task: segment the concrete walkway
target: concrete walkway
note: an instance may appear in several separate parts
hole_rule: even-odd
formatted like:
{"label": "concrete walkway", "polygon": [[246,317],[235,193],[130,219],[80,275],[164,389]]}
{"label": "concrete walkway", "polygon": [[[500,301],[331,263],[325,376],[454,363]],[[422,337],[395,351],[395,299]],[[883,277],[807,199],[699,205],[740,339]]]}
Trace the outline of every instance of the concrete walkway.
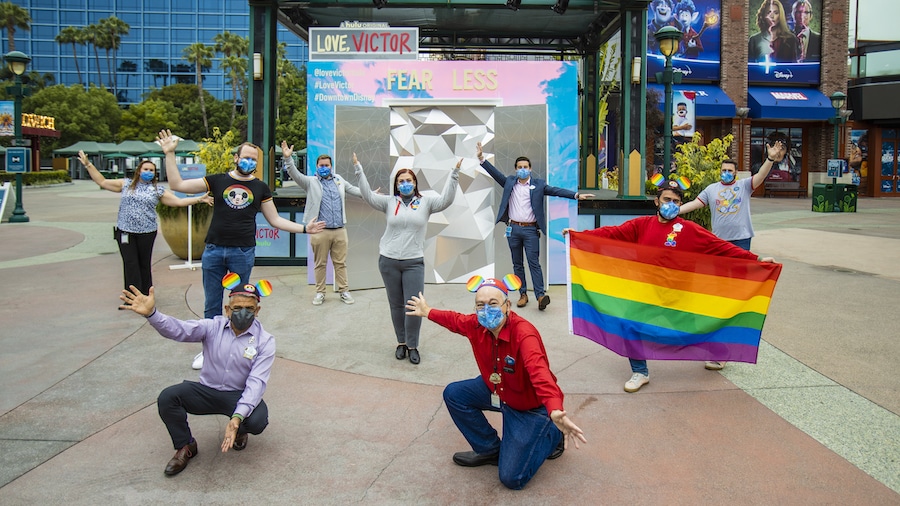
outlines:
{"label": "concrete walkway", "polygon": [[[756,250],[786,264],[765,327],[758,365],[730,364],[720,373],[707,371],[697,362],[651,362],[651,383],[634,395],[621,390],[630,373],[626,360],[580,337],[567,335],[565,286],[550,287],[553,304],[540,313],[533,303],[519,312],[541,329],[553,368],[565,392],[567,410],[590,442],[545,465],[524,491],[507,491],[498,481],[495,467],[465,469],[451,463],[452,452],[469,449],[442,405],[441,390],[448,382],[477,374],[467,341],[426,321],[423,325],[420,366],[393,359],[393,338],[383,289],[355,291],[356,305],[346,306],[332,293],[322,307],[313,307],[304,267],[256,267],[253,278],[273,281],[274,295],[263,300],[261,319],[278,340],[278,357],[265,398],[270,407],[270,427],[242,452],[218,452],[226,418],[192,416],[190,422],[201,451],[184,472],[170,479],[161,472],[174,450],[154,407],[157,393],[166,386],[198,375],[188,367],[199,346],[166,341],[135,314],[117,310],[122,264],[111,236],[119,197],[82,180],[71,185],[24,190],[24,204],[30,224],[0,224],[0,272],[6,288],[0,296],[0,365],[7,381],[0,393],[0,504],[216,504],[249,502],[271,504],[546,504],[553,502],[592,504],[900,504],[900,349],[895,322],[900,275],[900,199],[861,199],[857,214],[812,214],[805,199],[753,199]],[[156,242],[154,276],[159,310],[183,319],[203,312],[200,271],[168,269],[179,263],[160,236]],[[431,306],[469,311],[474,298],[459,285],[428,285],[426,295]]]}

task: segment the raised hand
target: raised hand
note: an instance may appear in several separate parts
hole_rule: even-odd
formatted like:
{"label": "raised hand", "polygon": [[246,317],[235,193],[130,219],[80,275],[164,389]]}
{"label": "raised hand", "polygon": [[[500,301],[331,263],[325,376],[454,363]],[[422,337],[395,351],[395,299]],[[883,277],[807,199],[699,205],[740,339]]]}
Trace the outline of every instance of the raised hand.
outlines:
{"label": "raised hand", "polygon": [[160,146],[164,154],[174,153],[178,143],[178,138],[172,134],[169,129],[165,129],[160,131],[157,137],[156,141]]}
{"label": "raised hand", "polygon": [[282,152],[282,158],[290,158],[293,152],[294,145],[287,146],[287,142],[283,140],[281,144]]}

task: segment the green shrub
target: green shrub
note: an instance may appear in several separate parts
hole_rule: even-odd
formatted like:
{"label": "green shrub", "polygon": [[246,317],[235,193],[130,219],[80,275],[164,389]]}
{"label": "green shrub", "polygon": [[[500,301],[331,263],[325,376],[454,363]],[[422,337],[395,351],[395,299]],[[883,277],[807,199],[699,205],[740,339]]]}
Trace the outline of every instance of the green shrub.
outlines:
{"label": "green shrub", "polygon": [[[67,171],[61,170],[54,170],[50,171],[30,172],[22,174],[23,186],[44,186],[54,184],[69,183],[72,181],[70,176]],[[10,181],[14,183],[16,179],[16,174],[3,171],[0,174],[0,183],[4,183]]]}

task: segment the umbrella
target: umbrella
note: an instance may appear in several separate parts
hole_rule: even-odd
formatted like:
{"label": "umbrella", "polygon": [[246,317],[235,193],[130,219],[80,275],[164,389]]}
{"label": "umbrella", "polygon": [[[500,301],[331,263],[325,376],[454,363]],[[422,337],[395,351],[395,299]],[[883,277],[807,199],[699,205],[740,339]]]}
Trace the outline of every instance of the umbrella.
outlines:
{"label": "umbrella", "polygon": [[67,147],[54,150],[54,154],[63,155],[77,155],[79,151],[83,151],[88,154],[96,154],[100,153],[100,147],[98,143],[94,141],[80,141]]}
{"label": "umbrella", "polygon": [[176,154],[185,154],[199,151],[200,147],[196,141],[190,140],[180,140],[176,148]]}
{"label": "umbrella", "polygon": [[118,151],[116,143],[98,143],[98,146],[100,154],[112,153],[116,153]]}
{"label": "umbrella", "polygon": [[160,148],[155,142],[148,142],[137,140],[128,140],[120,143],[116,146],[117,151],[130,154],[131,155],[136,155],[154,150]]}
{"label": "umbrella", "polygon": [[165,156],[164,153],[160,152],[148,152],[135,156],[138,158],[162,158]]}
{"label": "umbrella", "polygon": [[105,158],[111,159],[126,158],[131,158],[135,155],[133,155],[126,153],[116,152],[118,153],[104,153],[102,156]]}

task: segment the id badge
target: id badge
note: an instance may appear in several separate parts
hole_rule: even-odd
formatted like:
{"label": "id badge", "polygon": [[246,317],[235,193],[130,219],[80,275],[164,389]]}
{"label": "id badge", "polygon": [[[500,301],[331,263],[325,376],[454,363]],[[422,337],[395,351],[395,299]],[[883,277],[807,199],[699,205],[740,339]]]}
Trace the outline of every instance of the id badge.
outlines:
{"label": "id badge", "polygon": [[246,347],[244,351],[243,357],[251,360],[256,356],[257,352],[257,350],[253,347]]}
{"label": "id badge", "polygon": [[508,225],[506,228],[505,232],[505,236],[507,237],[511,237],[512,227]]}
{"label": "id badge", "polygon": [[128,244],[129,242],[129,236],[127,232],[121,232],[120,236],[120,240],[121,244]]}
{"label": "id badge", "polygon": [[493,393],[491,395],[491,403],[492,407],[497,408],[499,409],[501,406],[499,394]]}

